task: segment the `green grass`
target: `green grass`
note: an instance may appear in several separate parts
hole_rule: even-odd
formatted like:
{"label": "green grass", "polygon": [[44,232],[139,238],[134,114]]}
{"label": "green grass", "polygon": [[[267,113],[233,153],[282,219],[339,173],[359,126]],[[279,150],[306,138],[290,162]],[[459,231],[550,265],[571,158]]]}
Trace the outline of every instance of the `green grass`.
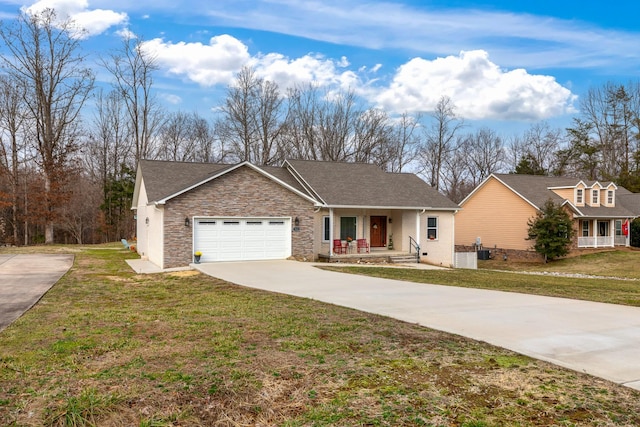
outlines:
{"label": "green grass", "polygon": [[556,260],[548,263],[532,262],[517,262],[498,260],[477,261],[480,269],[495,269],[511,271],[526,271],[571,273],[609,277],[616,277],[640,280],[640,250],[630,250],[607,250]]}
{"label": "green grass", "polygon": [[245,288],[192,272],[137,276],[123,261],[133,254],[113,246],[39,248],[39,251],[72,251],[76,256],[74,267],[26,314],[0,334],[0,419],[3,425],[16,426],[226,426],[251,425],[312,426],[515,426],[536,425],[589,426],[640,425],[640,394],[630,389],[471,340],[386,318],[309,300]]}
{"label": "green grass", "polygon": [[[634,306],[640,306],[640,276],[640,252],[631,252],[618,251],[586,255],[546,264],[534,263],[513,263],[500,260],[480,262],[478,270],[456,269],[434,269],[424,270],[404,268],[323,266],[324,269],[415,282],[484,289],[577,299],[591,301]],[[601,278],[581,278],[551,275],[517,273],[517,269],[536,272],[554,272],[566,274],[574,273],[601,276]],[[613,275],[630,280],[610,279]],[[505,271],[495,271],[499,268]]]}

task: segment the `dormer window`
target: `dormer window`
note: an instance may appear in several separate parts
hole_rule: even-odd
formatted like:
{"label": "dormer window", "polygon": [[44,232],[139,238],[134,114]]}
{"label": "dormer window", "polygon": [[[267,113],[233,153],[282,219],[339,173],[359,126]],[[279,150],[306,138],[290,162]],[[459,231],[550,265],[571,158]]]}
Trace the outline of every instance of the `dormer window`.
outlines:
{"label": "dormer window", "polygon": [[592,205],[599,205],[599,190],[595,189],[593,189],[592,192]]}
{"label": "dormer window", "polygon": [[577,189],[576,190],[576,203],[577,205],[581,205],[584,203],[583,196],[583,189],[579,188]]}

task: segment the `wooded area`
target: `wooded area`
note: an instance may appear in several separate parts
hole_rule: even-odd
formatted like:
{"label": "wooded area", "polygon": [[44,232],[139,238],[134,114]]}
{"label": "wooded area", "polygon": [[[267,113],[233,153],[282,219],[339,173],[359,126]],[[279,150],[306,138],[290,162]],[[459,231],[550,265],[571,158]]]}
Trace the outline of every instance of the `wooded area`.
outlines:
{"label": "wooded area", "polygon": [[[125,39],[120,49],[103,57],[98,70],[91,67],[82,53],[82,39],[71,21],[60,25],[51,9],[36,15],[22,15],[14,22],[0,25],[0,36],[5,44],[0,60],[0,244],[69,243],[98,243],[134,236],[133,214],[130,207],[135,178],[135,169],[139,159],[210,162],[236,162],[247,160],[259,165],[278,165],[286,158],[372,163],[390,172],[414,172],[457,203],[491,173],[545,174],[615,182],[634,192],[640,191],[640,82],[611,82],[582,94],[578,112],[570,129],[554,129],[545,122],[533,123],[525,133],[506,137],[487,127],[472,130],[456,112],[454,101],[442,96],[433,112],[395,114],[370,106],[356,92],[306,85],[282,92],[276,84],[260,77],[253,68],[243,68],[227,90],[225,99],[209,118],[194,112],[166,111],[154,95],[154,75],[158,70],[155,58],[144,51],[141,39]],[[94,74],[107,71],[113,81],[111,89],[95,88]]]}

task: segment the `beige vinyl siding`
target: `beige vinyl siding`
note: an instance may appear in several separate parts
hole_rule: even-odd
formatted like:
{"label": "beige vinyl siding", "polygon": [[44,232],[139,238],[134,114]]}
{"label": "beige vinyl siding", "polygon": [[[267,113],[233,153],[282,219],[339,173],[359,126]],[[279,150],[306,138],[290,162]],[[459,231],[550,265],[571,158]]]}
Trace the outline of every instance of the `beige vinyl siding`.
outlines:
{"label": "beige vinyl siding", "polygon": [[486,183],[462,205],[462,210],[455,216],[455,241],[457,245],[470,245],[474,243],[477,237],[481,238],[482,245],[486,248],[498,247],[508,249],[526,250],[531,248],[532,242],[526,240],[528,227],[526,222],[536,214],[536,209],[493,177],[490,177]]}
{"label": "beige vinyl siding", "polygon": [[571,188],[569,189],[553,189],[552,191],[564,199],[571,201],[575,204],[574,195],[575,197],[575,189]]}

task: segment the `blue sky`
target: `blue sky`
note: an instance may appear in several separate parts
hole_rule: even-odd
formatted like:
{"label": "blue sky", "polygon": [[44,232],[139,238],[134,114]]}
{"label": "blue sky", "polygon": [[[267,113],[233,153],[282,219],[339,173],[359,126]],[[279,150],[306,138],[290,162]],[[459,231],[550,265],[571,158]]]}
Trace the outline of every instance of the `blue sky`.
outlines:
{"label": "blue sky", "polygon": [[[0,11],[3,21],[11,20],[18,11],[52,7],[85,27],[90,33],[83,46],[93,59],[118,46],[121,35],[128,31],[144,38],[146,48],[156,56],[160,67],[155,81],[158,98],[171,110],[197,111],[207,117],[219,103],[226,87],[243,65],[252,65],[260,76],[277,82],[283,90],[296,84],[313,82],[329,89],[352,89],[370,104],[392,113],[430,111],[442,95],[452,98],[458,114],[470,123],[487,124],[503,133],[528,127],[532,123],[543,120],[560,127],[568,126],[579,108],[580,99],[590,87],[597,87],[608,81],[624,83],[637,80],[640,69],[640,2],[633,0],[601,2],[535,0],[531,2],[495,1],[432,1],[324,0],[304,1],[282,0],[216,0],[212,1],[126,0],[48,0],[29,2],[0,0]],[[109,78],[101,71],[97,79],[104,82]]]}

